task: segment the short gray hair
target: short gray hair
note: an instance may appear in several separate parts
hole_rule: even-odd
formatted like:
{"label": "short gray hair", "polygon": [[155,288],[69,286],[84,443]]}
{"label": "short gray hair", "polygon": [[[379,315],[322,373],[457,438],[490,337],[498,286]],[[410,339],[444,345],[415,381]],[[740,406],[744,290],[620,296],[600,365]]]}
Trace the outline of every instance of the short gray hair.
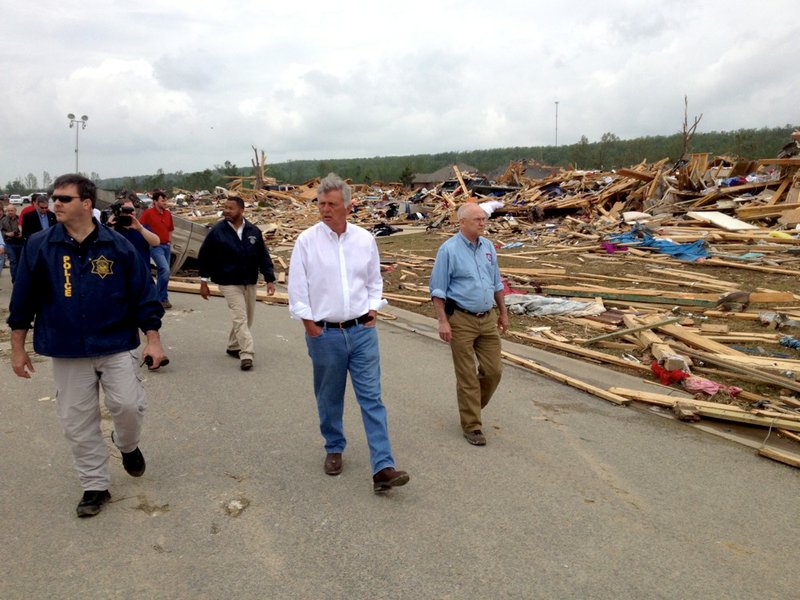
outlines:
{"label": "short gray hair", "polygon": [[317,189],[317,200],[325,193],[333,191],[340,191],[342,195],[345,208],[351,204],[352,191],[351,187],[335,173],[330,173],[323,179],[322,179]]}

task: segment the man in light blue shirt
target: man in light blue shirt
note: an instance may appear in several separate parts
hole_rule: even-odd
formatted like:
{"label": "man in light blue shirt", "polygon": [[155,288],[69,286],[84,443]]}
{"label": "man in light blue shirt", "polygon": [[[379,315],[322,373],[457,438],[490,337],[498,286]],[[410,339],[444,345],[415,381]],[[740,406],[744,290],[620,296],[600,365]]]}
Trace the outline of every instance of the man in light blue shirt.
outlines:
{"label": "man in light blue shirt", "polygon": [[[445,342],[450,344],[457,383],[457,395],[461,424],[464,436],[470,444],[481,446],[487,444],[482,430],[481,411],[489,402],[500,381],[502,372],[500,332],[505,333],[508,327],[508,319],[495,249],[490,241],[482,236],[486,223],[486,214],[476,203],[462,205],[458,212],[460,232],[445,242],[438,250],[429,285],[439,325],[439,336]],[[476,357],[478,364],[477,372],[475,366]]]}

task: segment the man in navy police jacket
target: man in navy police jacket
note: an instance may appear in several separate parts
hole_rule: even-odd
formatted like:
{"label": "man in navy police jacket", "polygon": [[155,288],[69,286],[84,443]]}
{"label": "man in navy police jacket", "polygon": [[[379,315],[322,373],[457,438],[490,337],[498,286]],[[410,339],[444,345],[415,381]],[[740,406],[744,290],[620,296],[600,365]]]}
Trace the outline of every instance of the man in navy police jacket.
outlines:
{"label": "man in navy police jacket", "polygon": [[244,201],[238,197],[228,197],[223,210],[224,219],[214,226],[205,238],[198,255],[201,280],[201,296],[206,300],[210,294],[208,283],[209,279],[218,285],[227,302],[233,324],[228,339],[227,354],[240,359],[240,368],[245,371],[253,368],[254,344],[250,329],[253,325],[256,296],[256,286],[259,270],[267,283],[267,293],[272,296],[275,290],[273,264],[263,240],[262,232],[244,218]]}
{"label": "man in navy police jacket", "polygon": [[96,187],[89,179],[77,174],[67,174],[55,179],[53,197],[57,224],[30,237],[22,253],[11,299],[8,323],[12,331],[12,367],[16,375],[28,379],[35,370],[24,344],[29,330],[33,325],[35,352],[52,357],[58,415],[71,449],[84,493],[77,507],[78,517],[93,517],[110,498],[109,451],[101,431],[98,384],[103,386],[106,404],[113,419],[112,439],[121,452],[123,466],[130,475],[137,477],[144,473],[145,461],[138,446],[146,400],[142,384],[137,377],[139,336],[137,328],[145,333],[147,340],[142,354],[157,368],[164,357],[159,335],[163,313],[150,272],[131,244],[120,235],[93,219],[92,212],[96,199]]}

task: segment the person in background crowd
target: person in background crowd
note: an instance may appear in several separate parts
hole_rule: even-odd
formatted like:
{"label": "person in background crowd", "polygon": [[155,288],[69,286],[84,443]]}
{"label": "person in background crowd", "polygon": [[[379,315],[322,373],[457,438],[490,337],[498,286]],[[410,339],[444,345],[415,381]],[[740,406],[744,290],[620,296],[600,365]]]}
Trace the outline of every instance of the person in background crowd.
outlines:
{"label": "person in background crowd", "polygon": [[154,205],[142,213],[139,219],[142,224],[157,235],[160,241],[159,245],[150,249],[151,257],[157,268],[157,296],[163,307],[167,309],[172,308],[168,295],[168,285],[170,273],[170,256],[171,233],[174,229],[172,215],[168,208],[167,197],[165,192],[161,190],[153,190],[152,195]]}
{"label": "person in background crowd", "polygon": [[49,202],[47,196],[43,195],[38,195],[35,200],[35,210],[30,211],[22,217],[22,234],[25,242],[34,234],[38,232],[49,228],[56,224],[56,214],[49,210]]}
{"label": "person in background crowd", "polygon": [[0,232],[3,236],[5,241],[5,253],[9,267],[12,285],[15,282],[17,266],[24,242],[21,230],[21,225],[14,205],[9,204],[5,207],[3,216],[0,219]]}

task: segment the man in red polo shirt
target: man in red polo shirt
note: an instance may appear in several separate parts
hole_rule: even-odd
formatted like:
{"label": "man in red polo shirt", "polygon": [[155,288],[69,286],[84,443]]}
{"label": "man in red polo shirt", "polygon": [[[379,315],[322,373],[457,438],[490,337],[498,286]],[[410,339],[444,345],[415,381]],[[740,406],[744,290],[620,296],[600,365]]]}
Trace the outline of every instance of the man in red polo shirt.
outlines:
{"label": "man in red polo shirt", "polygon": [[172,216],[167,207],[167,200],[166,193],[161,190],[155,190],[151,194],[154,202],[153,206],[142,213],[139,219],[140,223],[156,234],[161,242],[159,246],[154,246],[150,248],[151,257],[157,267],[157,297],[165,309],[173,308],[168,298],[168,284],[170,272],[170,251],[171,233],[174,229]]}

